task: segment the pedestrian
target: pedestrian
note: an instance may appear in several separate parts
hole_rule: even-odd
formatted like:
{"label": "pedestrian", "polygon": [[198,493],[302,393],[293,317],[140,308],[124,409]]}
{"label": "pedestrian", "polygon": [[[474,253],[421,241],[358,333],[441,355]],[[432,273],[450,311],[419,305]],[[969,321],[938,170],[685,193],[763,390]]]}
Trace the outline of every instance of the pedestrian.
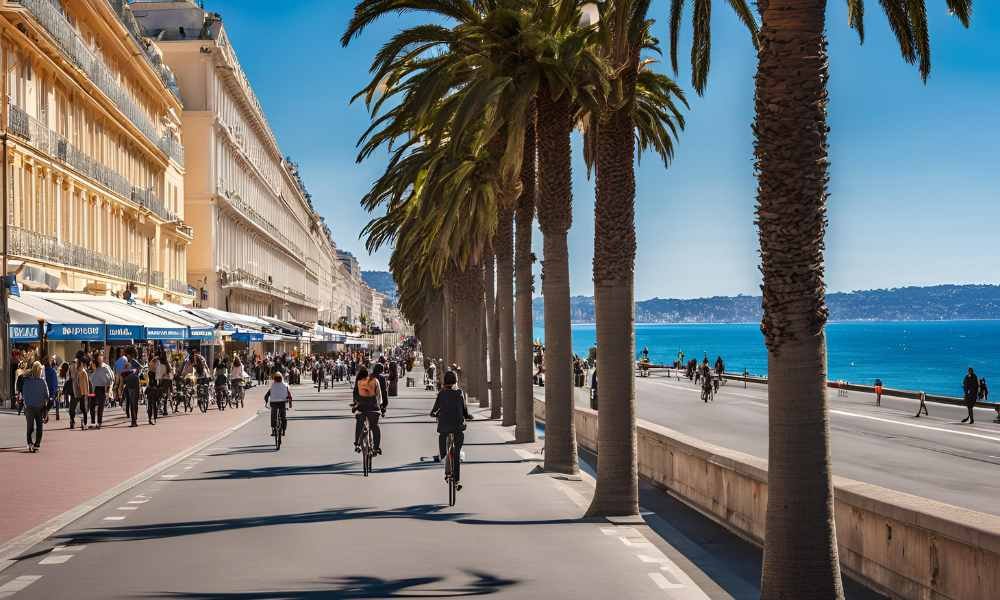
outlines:
{"label": "pedestrian", "polygon": [[29,371],[23,376],[22,395],[27,426],[27,448],[29,452],[37,452],[41,443],[43,427],[43,416],[50,397],[48,387],[43,377],[43,367],[41,362],[35,361],[31,366]]}
{"label": "pedestrian", "polygon": [[874,383],[874,390],[876,398],[876,406],[880,406],[883,388],[883,385],[881,380],[877,378]]}
{"label": "pedestrian", "polygon": [[47,414],[50,409],[54,408],[56,420],[59,420],[60,416],[59,411],[60,393],[58,372],[56,371],[57,357],[48,357],[44,371],[44,376],[49,392],[49,401],[46,412],[46,423],[48,418]]}
{"label": "pedestrian", "polygon": [[[141,366],[136,359],[134,350],[130,349],[126,353],[126,360],[120,371],[120,377],[122,381],[123,400],[126,407],[126,414],[131,420],[130,427],[137,427],[139,395],[140,395],[140,380]],[[152,402],[152,398],[147,401]]]}
{"label": "pedestrian", "polygon": [[90,376],[87,367],[87,360],[86,356],[78,356],[75,361],[75,367],[72,374],[73,388],[73,392],[74,396],[69,408],[71,424],[71,430],[75,425],[75,411],[78,406],[81,414],[81,430],[87,430],[89,401],[91,392]]}
{"label": "pedestrian", "polygon": [[978,395],[980,401],[984,403],[988,402],[988,398],[989,392],[985,378],[980,378],[979,382],[979,386]]}
{"label": "pedestrian", "polygon": [[[68,410],[73,403],[74,394],[73,389],[73,371],[71,365],[67,362],[62,362],[59,371],[59,376],[62,383],[60,392],[61,398],[66,404]],[[74,428],[74,420],[71,413],[70,429]]]}
{"label": "pedestrian", "polygon": [[100,352],[96,352],[94,360],[94,367],[93,371],[90,375],[90,380],[93,387],[93,401],[90,407],[92,427],[95,423],[98,430],[101,428],[103,421],[103,414],[109,390],[113,384],[115,376],[112,370],[108,365],[104,363],[103,356]]}
{"label": "pedestrian", "polygon": [[979,380],[972,367],[969,367],[967,374],[963,381],[964,399],[966,407],[968,411],[968,416],[962,420],[962,423],[968,422],[974,425],[974,409],[979,393]]}

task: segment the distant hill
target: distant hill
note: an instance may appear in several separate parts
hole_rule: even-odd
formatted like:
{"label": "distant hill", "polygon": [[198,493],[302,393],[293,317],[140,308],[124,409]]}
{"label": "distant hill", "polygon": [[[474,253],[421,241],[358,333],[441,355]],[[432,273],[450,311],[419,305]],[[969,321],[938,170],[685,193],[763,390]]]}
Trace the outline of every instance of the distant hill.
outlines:
{"label": "distant hill", "polygon": [[[910,287],[827,294],[831,320],[843,321],[883,320],[888,321],[982,319],[1000,319],[1000,285],[940,285],[924,287]],[[738,296],[691,299],[672,299],[654,298],[636,303],[636,321],[646,323],[735,323],[758,322],[762,317],[761,296]],[[576,296],[571,298],[571,320],[577,323],[591,323],[595,321],[593,297]],[[535,298],[533,305],[535,321],[543,321],[543,298]]]}
{"label": "distant hill", "polygon": [[395,302],[397,295],[397,286],[391,273],[387,271],[362,271],[362,278],[365,283],[377,291],[385,294]]}

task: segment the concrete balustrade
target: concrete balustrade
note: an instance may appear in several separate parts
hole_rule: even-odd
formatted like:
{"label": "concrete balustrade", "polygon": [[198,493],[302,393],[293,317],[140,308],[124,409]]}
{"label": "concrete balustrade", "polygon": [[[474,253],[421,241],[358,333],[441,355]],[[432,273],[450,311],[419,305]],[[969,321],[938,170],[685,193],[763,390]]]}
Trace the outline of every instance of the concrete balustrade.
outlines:
{"label": "concrete balustrade", "polygon": [[[1000,598],[1000,517],[982,513],[840,477],[835,477],[835,506],[840,557],[844,571],[871,588],[895,598],[918,600],[983,600]],[[641,419],[638,423],[638,458],[640,475],[757,546],[763,545],[767,499],[767,461],[714,445]],[[577,406],[575,420],[578,444],[597,452],[598,412]],[[535,415],[544,422],[545,401],[535,398]]]}

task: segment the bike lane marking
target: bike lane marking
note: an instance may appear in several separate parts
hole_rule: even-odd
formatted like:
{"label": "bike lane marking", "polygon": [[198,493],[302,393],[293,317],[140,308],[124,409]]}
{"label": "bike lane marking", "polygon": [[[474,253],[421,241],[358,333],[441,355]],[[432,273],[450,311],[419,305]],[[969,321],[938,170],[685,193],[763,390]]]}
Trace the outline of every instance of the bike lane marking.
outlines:
{"label": "bike lane marking", "polygon": [[38,575],[22,575],[0,586],[0,599],[8,598],[23,590],[33,583],[42,578],[42,576]]}

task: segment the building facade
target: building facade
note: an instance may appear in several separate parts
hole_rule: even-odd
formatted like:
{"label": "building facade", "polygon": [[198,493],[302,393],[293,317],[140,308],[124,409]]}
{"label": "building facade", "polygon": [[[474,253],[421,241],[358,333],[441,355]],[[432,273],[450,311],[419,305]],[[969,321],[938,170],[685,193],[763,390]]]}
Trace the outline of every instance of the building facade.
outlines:
{"label": "building facade", "polygon": [[0,56],[5,98],[0,119],[6,135],[3,149],[7,183],[3,191],[8,220],[9,268],[27,288],[121,294],[130,287],[137,296],[190,304],[194,296],[187,283],[188,253],[194,233],[185,221],[185,158],[180,133],[182,105],[174,76],[163,63],[157,47],[144,38],[124,0],[19,0],[0,4]]}
{"label": "building facade", "polygon": [[219,14],[205,11],[190,0],[135,2],[131,7],[145,32],[163,51],[164,61],[176,75],[184,102],[183,133],[189,164],[185,179],[187,215],[196,232],[188,265],[188,281],[197,288],[199,304],[252,315],[269,316],[306,322],[319,320],[321,307],[319,288],[329,282],[327,239],[294,164],[285,158],[229,40]]}

